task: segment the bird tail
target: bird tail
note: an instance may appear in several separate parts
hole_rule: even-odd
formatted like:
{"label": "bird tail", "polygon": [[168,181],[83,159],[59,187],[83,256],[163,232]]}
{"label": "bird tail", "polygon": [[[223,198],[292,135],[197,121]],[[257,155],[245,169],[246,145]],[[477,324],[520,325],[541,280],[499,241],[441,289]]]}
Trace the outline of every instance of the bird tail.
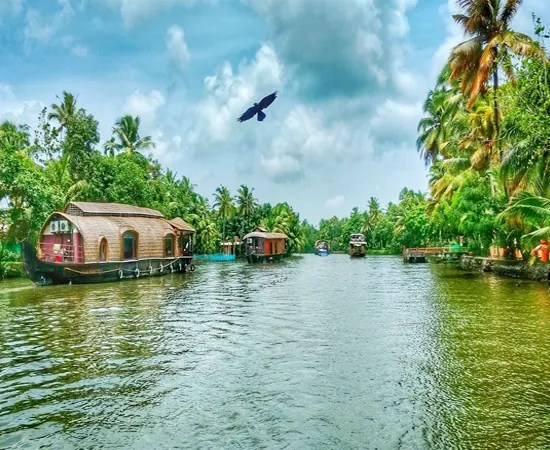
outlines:
{"label": "bird tail", "polygon": [[257,114],[257,120],[261,122],[262,121],[265,119],[266,115],[266,114],[261,111],[260,110]]}

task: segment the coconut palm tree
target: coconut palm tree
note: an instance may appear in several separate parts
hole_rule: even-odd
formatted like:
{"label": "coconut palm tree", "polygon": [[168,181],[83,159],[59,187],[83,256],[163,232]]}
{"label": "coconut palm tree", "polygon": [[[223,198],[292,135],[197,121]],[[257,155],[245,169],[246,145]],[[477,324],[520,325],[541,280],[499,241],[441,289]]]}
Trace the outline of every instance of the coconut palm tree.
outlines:
{"label": "coconut palm tree", "polygon": [[47,166],[47,170],[53,185],[57,187],[61,195],[58,200],[58,203],[56,209],[61,209],[68,203],[77,199],[80,194],[85,191],[88,186],[88,182],[85,180],[74,180],[70,172],[70,165],[71,155],[64,155],[58,160],[50,160]]}
{"label": "coconut palm tree", "polygon": [[[51,105],[51,109],[52,111],[48,113],[47,118],[49,120],[55,120],[59,122],[59,126],[57,130],[60,134],[65,128],[66,130],[68,124],[71,120],[78,112],[77,108],[76,103],[77,98],[72,94],[66,91],[63,91],[63,98],[60,105],[54,104]],[[59,96],[55,96],[59,99]]]}
{"label": "coconut palm tree", "polygon": [[103,144],[104,152],[105,155],[114,156],[116,152],[118,149],[118,145],[114,137],[111,137],[111,139],[107,141]]}
{"label": "coconut palm tree", "polygon": [[129,154],[143,150],[157,147],[150,136],[141,137],[139,133],[140,121],[139,116],[133,117],[129,115],[125,115],[125,116],[118,118],[113,129],[113,134],[115,138],[118,138],[118,142],[115,145],[118,150],[122,150]]}
{"label": "coconut palm tree", "polygon": [[235,200],[237,203],[237,210],[238,214],[247,217],[251,216],[257,207],[258,203],[253,194],[254,188],[250,189],[245,185],[241,185],[238,190]]}
{"label": "coconut palm tree", "polygon": [[510,25],[512,20],[522,3],[522,0],[458,0],[457,2],[464,13],[453,15],[456,22],[462,25],[469,39],[459,44],[452,49],[448,62],[451,82],[459,80],[461,90],[468,96],[468,107],[472,108],[480,94],[484,93],[492,75],[494,117],[497,140],[497,148],[500,148],[498,141],[500,136],[498,95],[499,81],[499,66],[503,70],[510,82],[514,83],[515,79],[511,59],[513,55],[526,56],[535,56],[546,59],[545,51],[541,46],[526,35],[511,30]]}
{"label": "coconut palm tree", "polygon": [[455,89],[444,87],[440,87],[430,92],[423,106],[425,117],[421,119],[418,125],[419,136],[417,139],[417,148],[425,162],[426,165],[433,164],[439,156],[446,154],[450,139],[455,130],[452,125],[459,111],[461,104],[461,97]]}
{"label": "coconut palm tree", "polygon": [[214,195],[215,201],[213,206],[215,211],[217,210],[218,217],[223,221],[222,239],[226,239],[225,232],[225,225],[227,219],[233,216],[234,212],[234,206],[232,197],[228,189],[224,186],[220,185],[216,190]]}

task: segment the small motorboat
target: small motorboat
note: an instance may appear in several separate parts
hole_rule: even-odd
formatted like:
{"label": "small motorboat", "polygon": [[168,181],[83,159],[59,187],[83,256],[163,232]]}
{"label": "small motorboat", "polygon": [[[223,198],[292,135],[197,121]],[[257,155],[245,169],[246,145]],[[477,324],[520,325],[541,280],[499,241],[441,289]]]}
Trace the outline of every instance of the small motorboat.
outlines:
{"label": "small motorboat", "polygon": [[315,253],[316,255],[321,256],[328,256],[330,252],[330,247],[328,242],[323,240],[317,240],[314,245]]}

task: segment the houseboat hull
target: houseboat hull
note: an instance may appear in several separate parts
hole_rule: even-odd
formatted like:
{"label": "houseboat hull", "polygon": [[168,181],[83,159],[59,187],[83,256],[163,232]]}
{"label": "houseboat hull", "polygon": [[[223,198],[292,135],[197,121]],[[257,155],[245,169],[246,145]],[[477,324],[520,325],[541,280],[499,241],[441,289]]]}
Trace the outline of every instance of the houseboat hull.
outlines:
{"label": "houseboat hull", "polygon": [[362,258],[366,256],[366,249],[363,247],[355,247],[351,249],[350,248],[349,253],[350,257],[355,258]]}
{"label": "houseboat hull", "polygon": [[22,246],[24,269],[28,277],[38,286],[65,284],[84,284],[110,282],[146,276],[158,276],[172,273],[194,271],[191,255],[172,258],[146,258],[137,260],[118,262],[86,263],[68,263],[43,261],[38,258],[35,248],[25,241]]}
{"label": "houseboat hull", "polygon": [[325,249],[320,249],[316,251],[316,254],[319,256],[327,256],[329,255],[329,251]]}
{"label": "houseboat hull", "polygon": [[264,263],[279,262],[283,260],[285,255],[283,254],[277,254],[275,255],[247,255],[246,258],[248,262],[252,264],[257,263]]}

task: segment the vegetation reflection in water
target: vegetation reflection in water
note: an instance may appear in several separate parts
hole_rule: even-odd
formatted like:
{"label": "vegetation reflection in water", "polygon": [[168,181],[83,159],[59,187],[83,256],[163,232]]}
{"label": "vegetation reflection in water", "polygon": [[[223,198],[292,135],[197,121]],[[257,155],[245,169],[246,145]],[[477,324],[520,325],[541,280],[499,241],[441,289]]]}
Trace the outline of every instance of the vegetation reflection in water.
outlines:
{"label": "vegetation reflection in water", "polygon": [[542,448],[550,439],[548,373],[550,298],[543,284],[527,283],[481,275],[472,276],[443,265],[404,265],[399,258],[379,256],[354,261],[341,254],[323,258],[307,256],[276,265],[255,266],[239,263],[203,264],[190,276],[175,275],[103,285],[35,288],[19,282],[0,285],[0,446],[86,448],[94,446],[117,448],[313,448]]}

